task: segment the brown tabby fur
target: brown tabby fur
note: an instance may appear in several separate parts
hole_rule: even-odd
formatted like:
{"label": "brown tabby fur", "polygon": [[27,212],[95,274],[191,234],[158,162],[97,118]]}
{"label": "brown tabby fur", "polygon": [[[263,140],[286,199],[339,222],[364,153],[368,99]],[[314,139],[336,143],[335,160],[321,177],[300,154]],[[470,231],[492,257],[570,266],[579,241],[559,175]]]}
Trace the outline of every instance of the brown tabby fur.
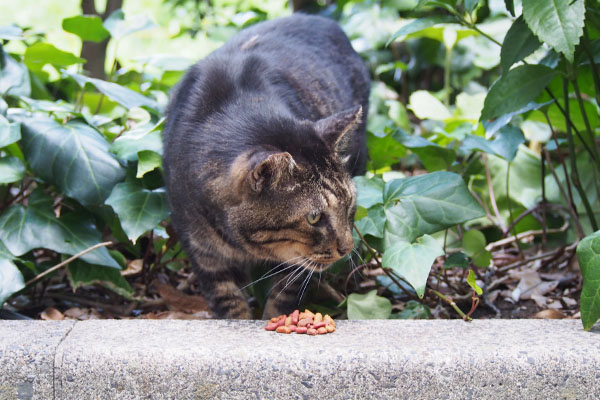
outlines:
{"label": "brown tabby fur", "polygon": [[367,70],[336,23],[323,18],[295,15],[287,18],[259,24],[238,34],[220,49],[193,67],[179,85],[169,108],[165,140],[164,162],[173,224],[198,274],[201,290],[217,317],[250,318],[252,313],[241,288],[247,284],[248,267],[258,264],[265,264],[288,273],[274,276],[274,284],[262,315],[268,317],[288,312],[297,305],[301,283],[310,281],[309,273],[321,271],[350,252],[353,245],[351,230],[355,209],[356,192],[351,177],[364,171],[366,153],[363,114],[367,112],[369,84]]}

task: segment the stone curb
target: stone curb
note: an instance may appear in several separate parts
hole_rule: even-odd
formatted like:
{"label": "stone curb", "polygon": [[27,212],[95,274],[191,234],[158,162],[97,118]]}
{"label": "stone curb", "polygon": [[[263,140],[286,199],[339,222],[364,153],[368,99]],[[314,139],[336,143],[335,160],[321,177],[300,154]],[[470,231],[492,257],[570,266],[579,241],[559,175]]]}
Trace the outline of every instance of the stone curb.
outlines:
{"label": "stone curb", "polygon": [[579,320],[479,320],[468,323],[458,320],[414,321],[338,321],[338,331],[332,334],[316,336],[277,334],[265,331],[262,321],[218,321],[95,320],[82,322],[0,321],[0,400],[9,399],[253,399],[481,399],[600,399],[600,329],[584,332]]}

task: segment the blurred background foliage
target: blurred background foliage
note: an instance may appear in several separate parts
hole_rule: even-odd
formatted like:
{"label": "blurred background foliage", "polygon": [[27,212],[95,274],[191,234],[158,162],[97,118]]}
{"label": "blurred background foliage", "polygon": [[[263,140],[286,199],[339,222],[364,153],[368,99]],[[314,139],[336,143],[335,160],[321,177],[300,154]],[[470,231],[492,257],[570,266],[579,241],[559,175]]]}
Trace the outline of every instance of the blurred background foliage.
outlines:
{"label": "blurred background foliage", "polygon": [[[597,289],[600,284],[598,239],[599,197],[598,117],[599,7],[596,0],[556,1],[552,6],[527,0],[448,0],[330,1],[130,0],[21,0],[0,2],[0,200],[0,303],[5,301],[3,316],[36,318],[147,317],[209,318],[210,313],[195,291],[195,278],[170,228],[161,172],[161,131],[169,91],[193,62],[207,55],[241,29],[261,21],[291,14],[295,8],[337,19],[372,72],[372,94],[368,121],[369,173],[355,179],[359,191],[355,257],[335,265],[312,285],[303,303],[342,318],[405,318],[579,316],[580,302],[586,328],[600,317]],[[248,289],[259,316],[269,287],[261,281]],[[552,16],[567,21],[560,35]]]}

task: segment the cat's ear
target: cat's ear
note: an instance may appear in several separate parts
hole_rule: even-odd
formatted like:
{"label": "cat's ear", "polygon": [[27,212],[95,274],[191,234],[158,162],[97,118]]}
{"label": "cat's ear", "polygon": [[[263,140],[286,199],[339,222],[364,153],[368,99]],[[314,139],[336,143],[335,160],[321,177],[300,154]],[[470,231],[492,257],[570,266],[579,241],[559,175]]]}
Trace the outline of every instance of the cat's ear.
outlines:
{"label": "cat's ear", "polygon": [[251,189],[256,192],[261,192],[264,188],[268,187],[275,188],[281,179],[287,176],[291,176],[296,166],[296,164],[292,156],[287,152],[271,153],[273,152],[262,152],[259,159],[248,174],[247,179]]}
{"label": "cat's ear", "polygon": [[360,123],[362,119],[362,107],[361,105],[342,111],[331,116],[320,120],[316,122],[315,127],[317,133],[321,138],[330,148],[338,153],[345,153],[345,150],[351,138],[351,133]]}

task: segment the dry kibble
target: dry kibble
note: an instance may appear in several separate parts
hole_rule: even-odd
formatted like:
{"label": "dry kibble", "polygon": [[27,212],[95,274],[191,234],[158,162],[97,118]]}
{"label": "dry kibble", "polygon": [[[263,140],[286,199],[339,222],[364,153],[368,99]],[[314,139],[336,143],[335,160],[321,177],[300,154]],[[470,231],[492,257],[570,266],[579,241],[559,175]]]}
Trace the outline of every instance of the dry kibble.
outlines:
{"label": "dry kibble", "polygon": [[288,326],[280,326],[276,328],[276,332],[278,333],[282,333],[289,334],[292,332],[291,328]]}
{"label": "dry kibble", "polygon": [[301,313],[298,309],[288,315],[281,315],[277,317],[271,318],[265,327],[265,330],[288,334],[292,333],[313,335],[324,334],[335,332],[336,328],[336,322],[327,314],[323,315],[320,313],[313,313],[307,309]]}

